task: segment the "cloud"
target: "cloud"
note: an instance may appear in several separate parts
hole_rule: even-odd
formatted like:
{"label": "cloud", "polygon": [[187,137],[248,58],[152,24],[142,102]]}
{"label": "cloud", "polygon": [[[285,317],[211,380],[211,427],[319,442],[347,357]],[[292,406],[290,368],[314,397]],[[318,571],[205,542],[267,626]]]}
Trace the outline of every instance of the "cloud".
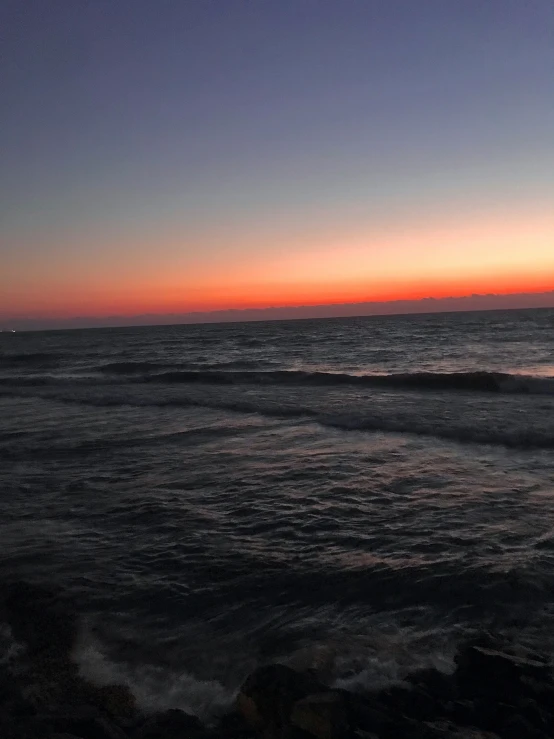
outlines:
{"label": "cloud", "polygon": [[159,314],[145,314],[130,316],[89,317],[55,318],[23,317],[9,321],[0,319],[0,329],[37,330],[182,324],[276,320],[381,315],[393,315],[417,313],[503,309],[545,308],[554,307],[554,290],[540,293],[494,294],[474,294],[465,297],[427,298],[416,300],[401,300],[382,302],[349,303],[330,305],[276,307],[253,309],[231,309],[206,312]]}

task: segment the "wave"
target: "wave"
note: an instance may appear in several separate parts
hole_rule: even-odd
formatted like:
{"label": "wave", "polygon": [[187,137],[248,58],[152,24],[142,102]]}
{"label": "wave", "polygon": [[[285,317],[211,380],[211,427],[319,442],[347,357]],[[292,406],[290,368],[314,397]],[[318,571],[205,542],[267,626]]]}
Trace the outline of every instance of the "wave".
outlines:
{"label": "wave", "polygon": [[[194,408],[255,415],[282,421],[290,420],[298,423],[316,423],[323,427],[348,432],[391,433],[432,438],[463,444],[481,444],[526,450],[554,449],[554,434],[551,428],[522,426],[513,420],[500,424],[491,419],[489,424],[483,421],[476,423],[470,418],[465,424],[462,420],[455,422],[449,419],[422,417],[412,414],[383,414],[373,411],[338,414],[325,413],[309,407],[281,401],[254,399],[172,397],[168,398],[156,397],[141,398],[109,395],[97,396],[50,395],[38,395],[51,402],[105,408],[117,407]],[[0,396],[17,397],[26,397],[27,393],[0,390]]]}
{"label": "wave", "polygon": [[40,375],[32,375],[28,376],[6,376],[0,377],[0,385],[24,387],[37,387],[52,384],[59,384],[52,376]]}
{"label": "wave", "polygon": [[132,361],[122,361],[118,362],[113,362],[101,365],[95,368],[96,371],[111,374],[127,374],[142,373],[150,371],[161,370],[167,368],[168,364],[160,364],[146,361],[142,362]]}
{"label": "wave", "polygon": [[[132,611],[134,627],[118,627],[113,617],[113,596],[106,602],[92,579],[88,591],[71,582],[66,589],[24,582],[0,583],[0,598],[4,611],[0,624],[1,647],[0,660],[14,668],[27,667],[24,659],[18,665],[18,643],[41,649],[55,640],[59,654],[70,655],[78,663],[81,676],[92,685],[125,684],[146,713],[177,707],[210,722],[229,709],[243,680],[260,664],[278,661],[303,671],[310,670],[320,679],[347,690],[373,690],[398,684],[417,670],[433,667],[452,672],[457,644],[466,641],[471,633],[494,624],[497,634],[506,633],[514,619],[521,618],[518,636],[529,623],[527,604],[542,604],[551,590],[540,582],[529,583],[526,571],[490,573],[446,570],[414,580],[414,573],[367,570],[295,572],[282,568],[275,574],[267,570],[258,573],[258,583],[272,593],[278,585],[301,587],[304,595],[281,608],[276,600],[264,614],[256,613],[226,626],[208,618],[198,619],[184,609],[176,620],[164,619],[163,630],[155,634],[140,623],[149,612]],[[248,589],[248,580],[231,578],[234,597],[229,602],[224,586],[215,598],[231,607],[251,607],[253,602],[240,596],[240,584]],[[415,603],[434,603],[434,625],[414,619],[410,626],[402,625]],[[368,617],[368,604],[381,604],[379,622]],[[126,610],[124,597],[115,602]]]}
{"label": "wave", "polygon": [[149,362],[117,362],[95,367],[85,373],[67,375],[51,373],[46,374],[6,375],[0,377],[0,384],[18,386],[63,385],[70,383],[111,384],[140,383],[218,385],[273,385],[282,386],[386,388],[391,389],[440,392],[450,391],[542,395],[554,395],[554,377],[546,377],[485,371],[465,372],[424,372],[356,375],[352,374],[301,370],[281,370],[245,369],[260,363],[237,360],[208,365],[193,365],[190,369],[182,367],[165,371],[168,366]]}
{"label": "wave", "polygon": [[51,352],[25,352],[21,353],[0,354],[0,365],[9,366],[32,366],[57,365],[63,355]]}
{"label": "wave", "polygon": [[64,442],[54,443],[43,438],[33,439],[32,433],[27,434],[11,435],[0,434],[0,443],[8,444],[13,441],[24,440],[23,445],[15,449],[6,446],[2,451],[3,458],[13,460],[25,458],[32,453],[33,457],[37,459],[44,457],[51,459],[58,456],[68,455],[72,457],[76,455],[86,456],[134,448],[161,446],[167,446],[177,444],[181,447],[190,447],[202,445],[237,434],[256,433],[256,429],[251,429],[240,426],[230,426],[228,427],[200,427],[183,431],[147,435],[127,436],[119,438],[94,439],[75,442]]}
{"label": "wave", "polygon": [[481,444],[497,446],[502,446],[513,449],[531,450],[536,449],[554,449],[554,436],[552,432],[530,429],[524,429],[516,427],[501,429],[495,426],[490,428],[479,426],[459,425],[448,423],[433,422],[429,420],[420,420],[413,418],[376,418],[346,415],[341,417],[319,419],[321,425],[346,431],[362,431],[378,433],[396,433],[427,437],[451,441],[462,444]]}
{"label": "wave", "polygon": [[447,373],[422,372],[373,375],[355,375],[340,373],[317,372],[286,370],[260,371],[231,371],[227,372],[186,370],[165,372],[143,377],[144,381],[164,383],[237,384],[267,384],[290,385],[386,387],[393,388],[436,391],[470,391],[527,394],[554,394],[554,377],[541,377],[484,371]]}
{"label": "wave", "polygon": [[150,373],[152,378],[163,376],[162,371],[167,370],[174,372],[210,372],[238,370],[258,370],[269,363],[259,360],[252,360],[239,359],[210,363],[198,361],[189,363],[181,363],[177,365],[169,363],[159,363],[144,361],[124,361],[108,363],[95,367],[93,371],[109,374],[122,375],[132,375]]}

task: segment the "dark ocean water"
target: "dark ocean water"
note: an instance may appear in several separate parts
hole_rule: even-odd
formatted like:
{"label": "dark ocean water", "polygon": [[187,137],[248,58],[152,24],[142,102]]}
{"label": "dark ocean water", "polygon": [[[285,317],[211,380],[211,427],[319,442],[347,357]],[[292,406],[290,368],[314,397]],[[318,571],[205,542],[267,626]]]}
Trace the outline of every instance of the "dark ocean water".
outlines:
{"label": "dark ocean water", "polygon": [[205,717],[228,703],[245,675],[261,662],[275,659],[317,668],[326,679],[354,688],[400,679],[412,669],[430,663],[448,670],[457,643],[475,630],[490,627],[550,652],[554,647],[554,310],[544,310],[236,324],[0,334],[0,580],[16,578],[62,586],[83,618],[78,657],[84,673],[98,681],[127,681],[145,707],[179,706]]}

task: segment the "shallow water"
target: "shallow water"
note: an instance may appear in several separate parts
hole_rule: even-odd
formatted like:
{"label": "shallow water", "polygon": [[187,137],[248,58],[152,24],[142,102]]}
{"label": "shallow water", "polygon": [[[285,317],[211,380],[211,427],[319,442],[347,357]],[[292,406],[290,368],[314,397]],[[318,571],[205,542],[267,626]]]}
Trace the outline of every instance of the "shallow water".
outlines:
{"label": "shallow water", "polygon": [[354,688],[399,679],[411,669],[430,662],[448,669],[456,643],[471,631],[490,624],[544,650],[553,649],[554,525],[554,310],[95,330],[0,335],[0,503],[1,577],[60,584],[71,596],[84,624],[78,654],[84,672],[100,681],[128,681],[144,706],[180,706],[206,717],[230,700],[243,677],[259,662],[276,659],[317,666],[326,678]]}

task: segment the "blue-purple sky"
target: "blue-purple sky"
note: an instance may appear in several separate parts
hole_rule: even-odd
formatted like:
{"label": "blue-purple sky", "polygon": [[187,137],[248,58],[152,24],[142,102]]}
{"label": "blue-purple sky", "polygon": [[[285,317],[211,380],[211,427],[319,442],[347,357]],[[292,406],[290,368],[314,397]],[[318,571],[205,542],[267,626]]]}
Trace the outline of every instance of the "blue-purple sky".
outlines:
{"label": "blue-purple sky", "polygon": [[553,289],[554,285],[554,3],[550,0],[92,0],[1,0],[0,253],[0,319],[177,311],[370,300]]}

